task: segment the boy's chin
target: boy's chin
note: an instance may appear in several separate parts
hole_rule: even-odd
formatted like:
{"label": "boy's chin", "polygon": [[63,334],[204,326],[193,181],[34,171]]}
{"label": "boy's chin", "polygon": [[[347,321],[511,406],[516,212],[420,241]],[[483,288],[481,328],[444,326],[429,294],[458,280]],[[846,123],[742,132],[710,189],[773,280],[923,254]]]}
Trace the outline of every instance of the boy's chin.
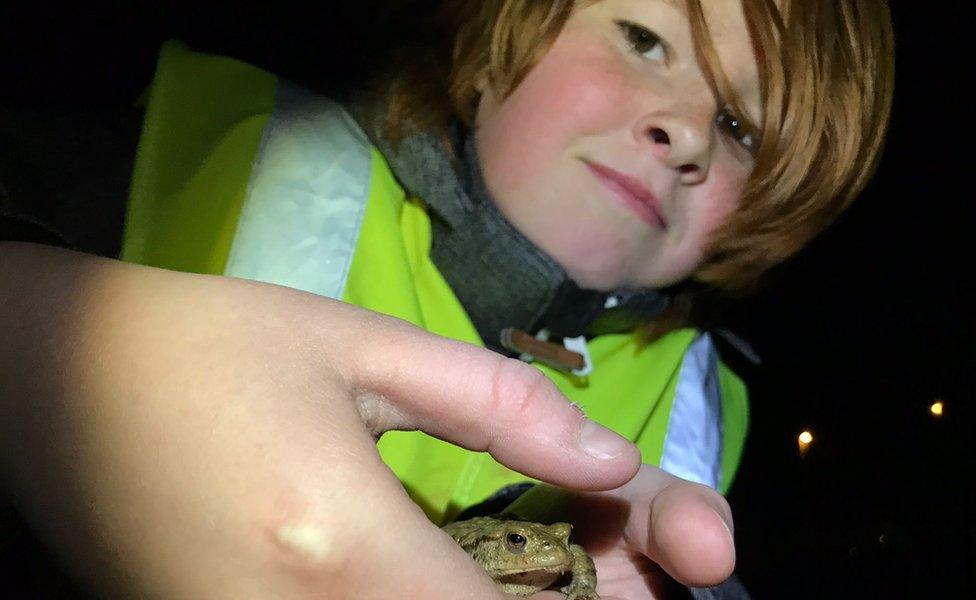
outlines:
{"label": "boy's chin", "polygon": [[591,268],[585,269],[564,267],[568,275],[580,288],[604,292],[627,287],[648,287],[634,282],[619,269],[609,269]]}
{"label": "boy's chin", "polygon": [[626,269],[590,267],[586,269],[578,268],[564,267],[569,277],[581,288],[605,292],[624,288],[659,289],[671,286],[681,281],[685,277],[673,276],[654,272],[651,268],[644,272],[635,273]]}

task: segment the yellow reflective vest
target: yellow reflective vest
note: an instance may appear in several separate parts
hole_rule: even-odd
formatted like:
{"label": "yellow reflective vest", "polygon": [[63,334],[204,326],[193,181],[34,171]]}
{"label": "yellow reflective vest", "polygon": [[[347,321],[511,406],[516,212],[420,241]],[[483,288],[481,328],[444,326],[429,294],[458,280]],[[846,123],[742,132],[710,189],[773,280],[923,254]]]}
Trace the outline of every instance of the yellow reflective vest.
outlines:
{"label": "yellow reflective vest", "polygon": [[[123,246],[123,260],[176,270],[245,277],[311,291],[404,319],[434,333],[483,346],[465,310],[430,259],[431,225],[423,202],[404,193],[383,158],[340,105],[280,80],[266,71],[232,59],[192,52],[179,42],[168,42],[162,50],[150,93],[132,181]],[[747,396],[741,380],[718,360],[708,335],[686,328],[643,347],[630,333],[597,336],[586,343],[595,369],[585,380],[538,365],[569,398],[584,408],[588,416],[636,442],[645,462],[727,491],[739,463],[747,427]],[[414,499],[434,521],[442,521],[509,484],[527,480],[483,454],[468,451],[417,432],[389,432],[377,444],[382,456]]]}

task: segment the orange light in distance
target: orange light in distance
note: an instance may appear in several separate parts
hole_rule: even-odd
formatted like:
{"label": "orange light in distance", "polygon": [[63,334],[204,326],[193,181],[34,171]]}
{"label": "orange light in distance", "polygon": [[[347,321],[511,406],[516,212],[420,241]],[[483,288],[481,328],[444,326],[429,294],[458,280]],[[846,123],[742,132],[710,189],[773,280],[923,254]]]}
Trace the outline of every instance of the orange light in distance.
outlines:
{"label": "orange light in distance", "polygon": [[801,456],[804,456],[813,442],[814,441],[814,437],[811,431],[805,430],[799,434],[798,438],[798,445],[799,451]]}

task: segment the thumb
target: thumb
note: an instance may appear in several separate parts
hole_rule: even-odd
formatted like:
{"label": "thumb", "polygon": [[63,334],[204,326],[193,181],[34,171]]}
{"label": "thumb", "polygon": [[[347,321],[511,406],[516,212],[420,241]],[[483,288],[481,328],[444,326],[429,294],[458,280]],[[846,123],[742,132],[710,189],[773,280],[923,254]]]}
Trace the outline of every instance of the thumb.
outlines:
{"label": "thumb", "polygon": [[524,363],[472,345],[433,335],[394,318],[373,319],[366,335],[361,330],[347,341],[352,351],[345,353],[342,367],[363,420],[376,436],[388,430],[419,430],[471,450],[489,452],[498,462],[529,476],[557,485],[583,490],[600,490],[618,487],[633,477],[640,465],[640,453],[631,442],[586,417],[540,371]]}
{"label": "thumb", "polygon": [[731,510],[723,497],[707,486],[683,480],[654,467],[644,466],[632,482],[620,490],[620,495],[628,501],[631,507],[625,534],[632,545],[658,564],[673,577],[686,585],[697,586],[717,585],[729,577],[735,565],[735,550]]}

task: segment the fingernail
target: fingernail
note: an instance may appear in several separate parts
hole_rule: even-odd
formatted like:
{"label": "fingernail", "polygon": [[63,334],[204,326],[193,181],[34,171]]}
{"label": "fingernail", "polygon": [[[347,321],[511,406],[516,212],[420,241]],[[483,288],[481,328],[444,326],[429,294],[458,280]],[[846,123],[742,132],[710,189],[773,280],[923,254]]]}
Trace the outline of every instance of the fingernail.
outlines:
{"label": "fingernail", "polygon": [[719,518],[728,533],[731,540],[734,546],[734,525],[729,520],[728,516],[729,512],[727,506],[724,507],[710,498],[706,498],[705,501],[716,514]]}
{"label": "fingernail", "polygon": [[609,429],[587,418],[581,427],[579,438],[581,447],[586,454],[599,459],[611,459],[621,456],[632,445],[628,440]]}
{"label": "fingernail", "polygon": [[730,542],[733,548],[735,547],[735,538],[733,530],[733,526],[723,517],[721,513],[717,512],[716,513],[719,517],[721,522],[724,526],[726,531],[728,534]]}

